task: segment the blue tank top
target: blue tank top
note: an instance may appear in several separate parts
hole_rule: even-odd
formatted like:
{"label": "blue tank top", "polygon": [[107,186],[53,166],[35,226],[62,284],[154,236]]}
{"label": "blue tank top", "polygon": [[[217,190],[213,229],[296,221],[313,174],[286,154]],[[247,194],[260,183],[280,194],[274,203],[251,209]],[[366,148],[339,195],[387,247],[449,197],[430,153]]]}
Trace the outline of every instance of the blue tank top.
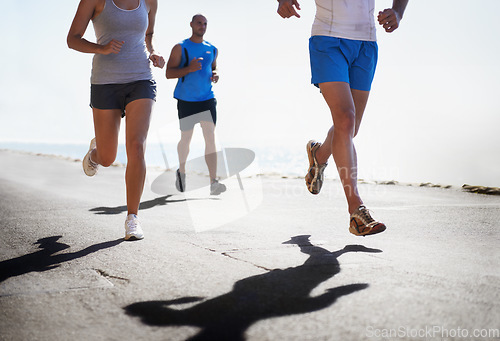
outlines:
{"label": "blue tank top", "polygon": [[211,80],[212,74],[212,65],[217,55],[217,50],[213,45],[208,42],[204,41],[201,43],[194,43],[189,38],[180,43],[182,50],[182,55],[180,67],[186,67],[193,58],[204,58],[201,62],[202,66],[202,69],[198,71],[190,73],[178,80],[174,93],[174,98],[185,101],[196,102],[200,102],[214,98],[214,94],[212,90],[212,84]]}
{"label": "blue tank top", "polygon": [[145,34],[149,24],[148,13],[145,0],[139,0],[138,8],[131,10],[125,10],[120,8],[111,0],[106,0],[104,9],[93,21],[94,30],[96,35],[97,43],[104,45],[108,43],[113,39],[124,42],[120,52],[116,54],[103,55],[99,54],[94,55],[92,67],[91,84],[119,84],[128,83],[140,80],[149,80],[153,79],[148,53],[145,42]]}

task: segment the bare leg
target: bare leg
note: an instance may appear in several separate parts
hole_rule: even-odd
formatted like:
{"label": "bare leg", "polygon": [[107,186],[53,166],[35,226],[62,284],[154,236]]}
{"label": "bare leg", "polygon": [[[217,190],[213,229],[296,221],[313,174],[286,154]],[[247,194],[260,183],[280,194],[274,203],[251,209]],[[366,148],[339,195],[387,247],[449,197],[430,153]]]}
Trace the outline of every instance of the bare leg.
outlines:
{"label": "bare leg", "polygon": [[126,108],[126,139],[127,165],[125,179],[126,183],[127,201],[128,214],[137,214],[144,186],[146,173],[145,155],[146,141],[150,123],[151,114],[154,102],[152,99],[139,99],[128,104]]}
{"label": "bare leg", "polygon": [[201,121],[200,123],[202,128],[203,134],[205,141],[205,160],[208,168],[211,181],[215,180],[217,176],[217,159],[215,139],[215,125],[213,122]]}
{"label": "bare leg", "polygon": [[351,89],[352,97],[354,102],[356,114],[356,118],[355,127],[354,137],[358,134],[363,115],[368,101],[369,95],[369,91],[363,91],[359,90]]}
{"label": "bare leg", "polygon": [[185,164],[190,150],[190,144],[193,134],[193,130],[188,130],[190,131],[181,131],[181,138],[177,146],[178,155],[179,161],[179,170],[182,174],[186,172],[185,168]]}
{"label": "bare leg", "polygon": [[[369,91],[364,91],[352,89],[351,88],[351,92],[355,108],[355,126],[354,137],[356,136],[359,130],[362,119],[367,103],[369,95]],[[316,157],[319,163],[321,164],[326,162],[332,154],[331,149],[334,127],[332,126],[329,131],[325,140],[320,149],[316,153]]]}
{"label": "bare leg", "polygon": [[351,213],[363,203],[359,195],[357,187],[357,159],[353,139],[361,121],[362,115],[362,111],[358,119],[353,96],[360,102],[358,107],[364,109],[366,102],[362,103],[361,99],[369,96],[360,94],[353,95],[347,83],[339,82],[320,83],[321,91],[331,111],[333,122],[333,126],[329,131],[324,144],[318,150],[316,154],[318,162],[322,163],[326,162],[330,154],[333,155],[344,190],[348,204],[349,213]]}
{"label": "bare leg", "polygon": [[110,166],[115,160],[117,153],[118,141],[121,119],[121,110],[102,110],[93,108],[94,130],[95,130],[96,144],[97,148],[91,153],[91,157],[92,161],[105,167]]}

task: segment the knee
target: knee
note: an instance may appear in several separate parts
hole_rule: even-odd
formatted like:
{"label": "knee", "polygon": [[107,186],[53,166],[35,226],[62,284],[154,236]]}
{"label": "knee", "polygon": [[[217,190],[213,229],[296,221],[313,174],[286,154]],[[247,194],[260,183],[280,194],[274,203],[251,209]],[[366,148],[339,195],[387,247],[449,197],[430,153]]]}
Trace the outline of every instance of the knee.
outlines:
{"label": "knee", "polygon": [[127,149],[127,157],[130,161],[131,159],[138,160],[142,160],[144,159],[145,151],[145,142],[134,140],[136,141],[132,141],[128,142],[126,147]]}
{"label": "knee", "polygon": [[101,151],[98,147],[97,152],[98,160],[100,165],[104,167],[108,167],[112,165],[116,158],[116,152],[110,151]]}
{"label": "knee", "polygon": [[104,167],[108,167],[112,165],[116,158],[116,154],[105,154],[103,155],[99,154],[99,161],[100,165]]}
{"label": "knee", "polygon": [[354,111],[346,110],[337,115],[336,119],[334,122],[334,126],[335,134],[350,135],[348,136],[354,137],[355,133],[355,128],[356,124],[355,115]]}

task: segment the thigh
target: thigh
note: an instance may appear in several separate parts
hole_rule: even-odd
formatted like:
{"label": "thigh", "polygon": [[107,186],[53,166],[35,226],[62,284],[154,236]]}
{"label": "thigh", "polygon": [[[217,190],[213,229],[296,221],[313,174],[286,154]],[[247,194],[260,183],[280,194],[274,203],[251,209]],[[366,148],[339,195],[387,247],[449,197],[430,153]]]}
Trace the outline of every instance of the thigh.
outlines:
{"label": "thigh", "polygon": [[129,103],[126,107],[126,114],[125,118],[126,122],[126,144],[128,145],[131,143],[145,143],[150,125],[151,115],[154,103],[154,100],[150,99],[139,99]]}
{"label": "thigh", "polygon": [[193,129],[189,130],[181,131],[181,141],[183,142],[190,143],[191,140],[193,135],[194,130]]}
{"label": "thigh", "polygon": [[330,109],[334,124],[339,124],[346,120],[353,120],[355,117],[355,107],[350,87],[348,83],[342,82],[328,82],[324,83],[320,83],[319,86],[322,94]]}
{"label": "thigh", "polygon": [[359,90],[351,89],[352,96],[355,108],[355,116],[356,120],[355,131],[355,135],[357,135],[366,106],[368,101],[370,91],[363,91]]}
{"label": "thigh", "polygon": [[213,139],[215,134],[215,125],[213,122],[205,121],[201,121],[200,123],[204,137],[205,137],[205,139],[209,138]]}
{"label": "thigh", "polygon": [[118,137],[120,128],[122,109],[113,109],[105,110],[93,108],[94,129],[95,131],[96,143],[100,155],[111,157],[116,154],[118,143]]}

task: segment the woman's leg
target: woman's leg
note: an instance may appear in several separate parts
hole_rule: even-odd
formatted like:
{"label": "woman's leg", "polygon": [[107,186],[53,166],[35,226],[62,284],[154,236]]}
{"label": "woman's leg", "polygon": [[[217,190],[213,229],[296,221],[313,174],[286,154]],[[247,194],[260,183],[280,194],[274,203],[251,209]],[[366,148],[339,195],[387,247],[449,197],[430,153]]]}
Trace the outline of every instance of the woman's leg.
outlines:
{"label": "woman's leg", "polygon": [[125,179],[126,183],[127,203],[128,214],[137,214],[139,209],[140,201],[143,191],[145,180],[146,172],[145,155],[146,141],[149,128],[152,110],[154,103],[153,99],[140,99],[130,102],[126,107],[126,141],[127,165]]}
{"label": "woman's leg", "polygon": [[91,159],[93,162],[106,167],[110,166],[115,160],[117,154],[118,138],[121,120],[121,110],[117,109],[105,110],[93,108],[93,114],[96,143],[96,147],[91,154]]}

